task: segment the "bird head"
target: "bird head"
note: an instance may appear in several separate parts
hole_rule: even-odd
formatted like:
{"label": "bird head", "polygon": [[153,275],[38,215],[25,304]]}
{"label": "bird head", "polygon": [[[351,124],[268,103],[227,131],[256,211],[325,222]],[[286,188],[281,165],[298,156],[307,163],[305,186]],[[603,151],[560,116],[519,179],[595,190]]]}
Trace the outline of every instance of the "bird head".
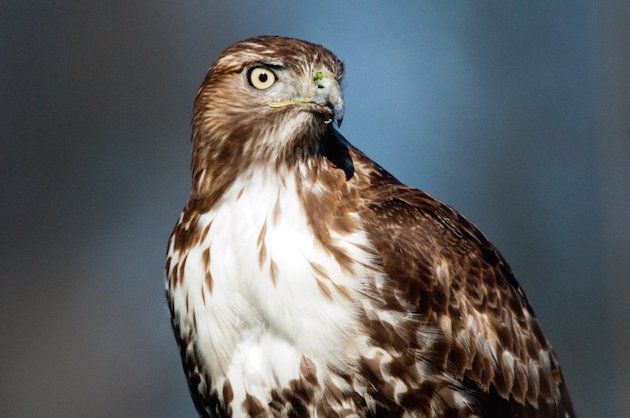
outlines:
{"label": "bird head", "polygon": [[334,122],[340,125],[343,118],[343,98],[340,84],[343,73],[343,64],[333,53],[321,46],[297,39],[273,36],[260,36],[236,43],[224,51],[209,70],[198,92],[195,103],[193,119],[193,139],[196,148],[203,150],[205,157],[224,160],[230,156],[241,161],[272,160],[276,163],[302,158],[316,152],[321,138],[327,130],[331,129]]}
{"label": "bird head", "polygon": [[[334,119],[340,127],[343,117],[343,100],[338,80],[328,69],[316,70],[312,78],[313,82],[308,82],[308,80],[296,89],[297,92],[302,91],[307,92],[306,96],[293,94],[290,98],[282,100],[269,102],[269,107],[277,109],[287,107],[292,107],[300,111],[308,111],[323,116],[325,124],[331,123]],[[278,80],[278,76],[272,72],[272,76],[268,76],[268,68],[255,68],[251,77],[251,82],[254,87],[259,88],[256,84],[260,84],[263,89],[269,84],[271,84]],[[262,84],[261,79],[265,81]],[[282,87],[279,87],[283,93]],[[284,94],[280,94],[281,98]]]}

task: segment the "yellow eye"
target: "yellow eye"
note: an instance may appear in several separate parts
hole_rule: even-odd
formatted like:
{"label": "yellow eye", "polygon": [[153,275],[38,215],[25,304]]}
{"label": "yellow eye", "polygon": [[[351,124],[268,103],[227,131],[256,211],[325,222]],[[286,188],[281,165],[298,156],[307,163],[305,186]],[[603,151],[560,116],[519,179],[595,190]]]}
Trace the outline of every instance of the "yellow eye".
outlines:
{"label": "yellow eye", "polygon": [[264,90],[269,88],[274,84],[276,80],[276,76],[272,71],[267,68],[263,67],[257,67],[252,69],[249,73],[249,81],[253,87],[260,90]]}

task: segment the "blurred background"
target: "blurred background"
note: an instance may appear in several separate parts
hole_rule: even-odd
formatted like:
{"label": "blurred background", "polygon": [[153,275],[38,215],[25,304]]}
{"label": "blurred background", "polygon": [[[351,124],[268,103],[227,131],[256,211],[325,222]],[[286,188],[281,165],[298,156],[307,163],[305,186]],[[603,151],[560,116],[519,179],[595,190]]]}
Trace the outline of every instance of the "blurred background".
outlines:
{"label": "blurred background", "polygon": [[190,118],[193,99],[200,81],[216,56],[231,43],[258,34],[284,34],[324,44],[346,62],[346,115],[341,134],[401,179],[430,193],[460,210],[486,233],[511,263],[561,360],[579,417],[623,417],[630,408],[630,25],[630,3],[622,0],[593,2],[364,2],[190,1],[141,0],[28,2],[0,0],[0,337],[0,417],[194,417],[163,297],[165,242],[189,194]]}

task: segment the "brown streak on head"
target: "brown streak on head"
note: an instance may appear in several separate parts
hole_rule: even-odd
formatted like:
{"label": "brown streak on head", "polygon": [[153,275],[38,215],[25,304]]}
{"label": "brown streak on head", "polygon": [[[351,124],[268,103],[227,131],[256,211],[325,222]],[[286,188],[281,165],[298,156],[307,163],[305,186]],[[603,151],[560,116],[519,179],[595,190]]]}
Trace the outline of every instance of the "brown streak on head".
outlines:
{"label": "brown streak on head", "polygon": [[[270,108],[271,98],[251,87],[247,79],[247,69],[265,62],[279,63],[294,77],[303,81],[305,76],[310,78],[314,68],[326,68],[339,82],[343,74],[343,64],[334,54],[319,45],[295,39],[271,36],[263,36],[244,40],[226,49],[209,70],[197,94],[193,111],[193,155],[191,164],[193,181],[192,199],[197,200],[197,205],[207,210],[216,204],[238,175],[257,162],[276,169],[284,165],[291,165],[309,158],[318,150],[321,137],[328,127],[318,113],[311,113],[314,117],[304,118],[304,108],[292,106],[277,108]],[[287,137],[282,141],[276,141],[281,131]],[[289,128],[300,116],[300,126]]]}

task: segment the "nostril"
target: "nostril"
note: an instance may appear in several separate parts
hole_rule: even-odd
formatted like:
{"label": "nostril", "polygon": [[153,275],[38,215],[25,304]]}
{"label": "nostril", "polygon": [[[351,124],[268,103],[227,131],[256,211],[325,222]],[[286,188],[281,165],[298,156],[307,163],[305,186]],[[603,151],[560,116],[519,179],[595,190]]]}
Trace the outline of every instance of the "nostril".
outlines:
{"label": "nostril", "polygon": [[324,89],[324,86],[320,84],[318,84],[317,87],[319,89]]}

